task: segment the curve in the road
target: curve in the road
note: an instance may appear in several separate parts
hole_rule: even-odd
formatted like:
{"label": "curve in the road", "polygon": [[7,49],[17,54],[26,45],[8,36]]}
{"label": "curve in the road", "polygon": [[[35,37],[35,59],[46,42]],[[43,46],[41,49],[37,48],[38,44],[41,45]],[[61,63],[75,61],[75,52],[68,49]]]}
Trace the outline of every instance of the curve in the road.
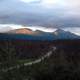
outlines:
{"label": "curve in the road", "polygon": [[[46,58],[51,56],[54,50],[55,52],[56,48],[57,47],[53,47],[50,49],[53,49],[46,54],[40,58],[34,61],[28,62],[29,63],[24,63],[24,66],[30,66],[34,64],[40,63],[42,61]],[[22,66],[21,65],[18,65],[11,67],[7,69],[3,69],[0,71],[6,72],[10,70],[12,70],[16,68],[18,69]]]}

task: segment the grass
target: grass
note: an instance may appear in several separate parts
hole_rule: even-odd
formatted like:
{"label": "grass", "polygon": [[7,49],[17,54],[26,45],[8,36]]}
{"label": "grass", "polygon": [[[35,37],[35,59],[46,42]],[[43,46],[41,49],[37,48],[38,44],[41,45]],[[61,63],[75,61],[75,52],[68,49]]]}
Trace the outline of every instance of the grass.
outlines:
{"label": "grass", "polygon": [[19,64],[28,63],[32,61],[34,61],[34,59],[27,59],[23,60],[19,60],[15,63]]}

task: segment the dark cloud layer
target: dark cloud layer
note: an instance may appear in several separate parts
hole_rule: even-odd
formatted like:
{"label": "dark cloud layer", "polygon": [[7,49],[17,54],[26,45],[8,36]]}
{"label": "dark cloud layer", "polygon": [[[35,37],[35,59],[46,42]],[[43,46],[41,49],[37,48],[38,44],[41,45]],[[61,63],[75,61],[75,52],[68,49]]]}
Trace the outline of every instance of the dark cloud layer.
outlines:
{"label": "dark cloud layer", "polygon": [[40,24],[40,26],[49,27],[79,27],[80,25],[80,18],[78,14],[76,13],[78,12],[74,13],[75,12],[72,7],[71,5],[71,9],[63,8],[63,6],[55,6],[52,8],[47,8],[43,6],[38,5],[39,3],[38,1],[35,5],[34,1],[33,3],[26,3],[22,2],[19,0],[0,0],[0,23],[3,24],[14,24],[29,25],[35,25],[39,26]]}

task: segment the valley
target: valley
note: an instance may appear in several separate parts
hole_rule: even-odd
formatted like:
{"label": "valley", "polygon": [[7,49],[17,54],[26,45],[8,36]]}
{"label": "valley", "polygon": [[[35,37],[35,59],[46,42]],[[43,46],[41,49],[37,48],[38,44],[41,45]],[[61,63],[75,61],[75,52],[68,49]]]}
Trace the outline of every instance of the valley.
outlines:
{"label": "valley", "polygon": [[[0,63],[3,63],[1,64],[0,65],[0,79],[2,80],[9,79],[7,80],[12,80],[14,78],[16,80],[22,79],[21,80],[29,79],[33,80],[31,79],[38,80],[36,79],[42,80],[46,79],[47,80],[53,80],[53,79],[57,80],[64,79],[66,80],[66,77],[70,79],[74,78],[76,74],[79,75],[80,71],[79,72],[80,68],[80,41],[79,39],[69,40],[69,39],[67,40],[63,39],[65,40],[61,40],[47,41],[48,40],[44,41],[35,41],[31,40],[33,41],[27,40],[0,40]],[[51,51],[49,56],[49,54],[47,54],[50,50]],[[53,48],[54,46],[55,50],[53,51],[52,47]],[[77,76],[78,77],[75,77],[80,79],[80,78]],[[58,77],[59,79],[56,78]],[[48,56],[50,57],[46,57]],[[29,65],[31,66],[28,66]],[[8,77],[9,76],[11,77]]]}

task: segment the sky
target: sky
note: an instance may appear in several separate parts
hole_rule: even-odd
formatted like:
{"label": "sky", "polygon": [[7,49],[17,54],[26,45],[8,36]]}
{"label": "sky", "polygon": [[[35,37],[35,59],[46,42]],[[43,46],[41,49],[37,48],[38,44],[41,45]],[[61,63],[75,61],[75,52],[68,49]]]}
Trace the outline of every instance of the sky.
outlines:
{"label": "sky", "polygon": [[58,28],[69,27],[73,28],[71,27],[80,27],[80,0],[0,0],[0,24],[17,24],[22,25],[33,26],[37,26],[50,27],[52,28],[56,27]]}

